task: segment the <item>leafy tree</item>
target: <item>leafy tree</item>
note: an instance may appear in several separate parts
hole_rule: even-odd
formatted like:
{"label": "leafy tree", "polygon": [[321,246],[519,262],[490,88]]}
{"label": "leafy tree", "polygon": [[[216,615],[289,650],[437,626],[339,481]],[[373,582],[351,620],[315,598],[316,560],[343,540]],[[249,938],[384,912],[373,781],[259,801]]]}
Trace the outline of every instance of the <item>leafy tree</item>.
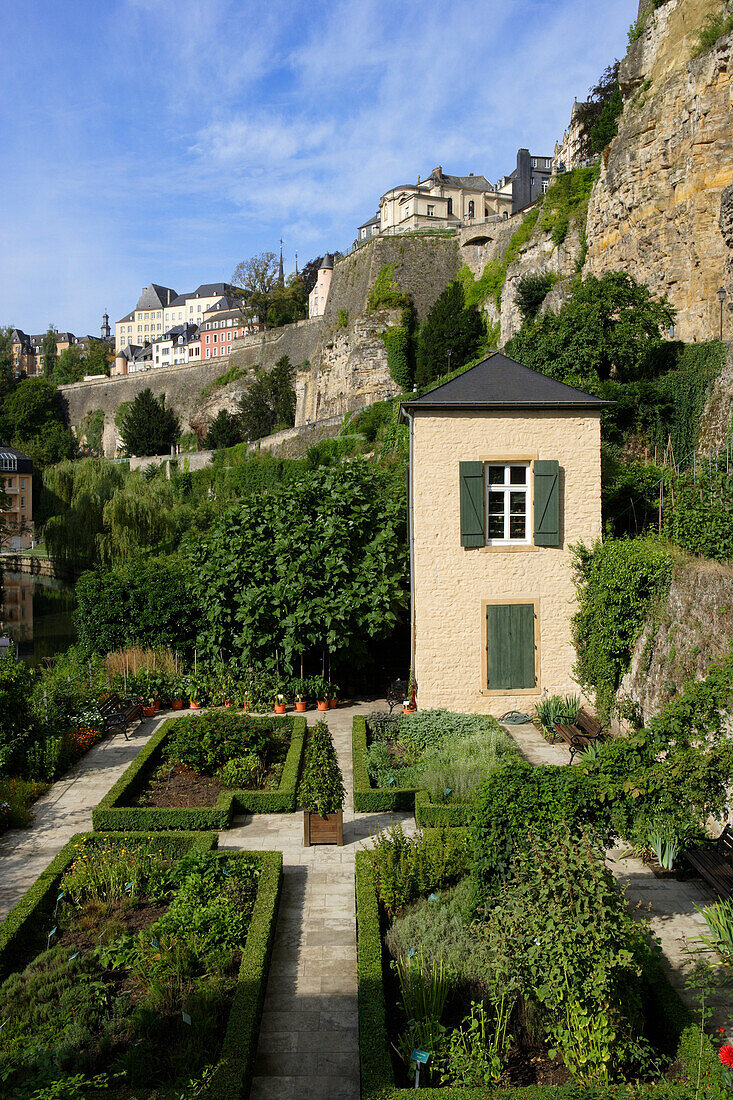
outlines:
{"label": "leafy tree", "polygon": [[46,516],[45,537],[50,554],[58,560],[94,561],[98,553],[98,539],[104,528],[103,516],[105,505],[124,484],[125,476],[122,466],[102,459],[85,459],[75,462],[60,462],[44,471],[40,515]]}
{"label": "leafy tree", "polygon": [[0,326],[0,402],[4,400],[15,387],[16,381],[13,368],[11,335],[13,328]]}
{"label": "leafy tree", "polygon": [[311,260],[303,266],[300,276],[302,280],[306,299],[315,286],[317,279],[318,271],[323,260],[322,255]]}
{"label": "leafy tree", "polygon": [[109,345],[99,340],[91,340],[89,348],[84,359],[84,374],[105,374],[109,375],[111,363],[114,357],[114,349]]}
{"label": "leafy tree", "polygon": [[60,395],[51,382],[44,378],[24,378],[4,401],[0,413],[0,432],[11,444],[30,456],[41,468],[75,455],[76,451],[75,437],[66,424],[63,404]]}
{"label": "leafy tree", "polygon": [[302,276],[290,275],[284,287],[275,286],[272,292],[267,314],[267,322],[269,327],[277,327],[307,318],[308,303]]}
{"label": "leafy tree", "polygon": [[292,426],[295,420],[296,396],[294,385],[296,369],[291,363],[288,356],[283,356],[277,362],[270,372],[257,369],[254,380],[240,402],[240,417],[242,432],[245,439],[252,441],[277,430]]}
{"label": "leafy tree", "polygon": [[199,617],[192,606],[188,580],[189,570],[187,563],[177,554],[164,557],[137,558],[111,570],[99,568],[82,574],[76,586],[77,609],[74,616],[80,644],[86,651],[104,654],[127,645],[134,644],[150,647],[167,646],[177,649],[186,649],[195,641]]}
{"label": "leafy tree", "polygon": [[433,305],[419,330],[417,345],[415,380],[419,386],[424,386],[442,375],[458,368],[477,355],[485,338],[485,329],[481,315],[475,304],[466,308],[463,288],[459,280],[454,280],[442,293]]}
{"label": "leafy tree", "polygon": [[515,296],[515,300],[524,321],[531,321],[536,317],[545,299],[552,288],[554,281],[552,274],[547,272],[534,272],[521,277],[517,284]]}
{"label": "leafy tree", "polygon": [[58,333],[52,323],[43,337],[42,344],[42,363],[44,376],[48,379],[52,379],[58,358],[57,342]]}
{"label": "leafy tree", "polygon": [[582,130],[580,153],[581,158],[588,158],[601,152],[617,133],[617,120],[623,108],[623,103],[618,81],[619,67],[620,63],[617,59],[605,69],[598,82],[589,91],[588,101],[578,104],[578,115]]}
{"label": "leafy tree", "polygon": [[246,304],[260,320],[265,321],[275,287],[277,283],[278,265],[277,258],[273,252],[265,251],[246,260],[241,261],[234,270],[231,281],[239,298],[243,311]]}
{"label": "leafy tree", "polygon": [[11,649],[0,655],[0,775],[15,771],[23,766],[26,751],[29,741],[35,740],[36,734],[34,728],[35,724],[32,712],[31,701],[34,677],[33,672],[24,662],[16,661],[14,651]]}
{"label": "leafy tree", "polygon": [[242,429],[239,415],[230,413],[223,408],[217,414],[209,428],[204,442],[205,448],[213,450],[233,446],[242,441]]}
{"label": "leafy tree", "polygon": [[72,345],[61,352],[55,365],[51,379],[56,386],[82,381],[85,371],[85,364],[82,352],[78,345]]}
{"label": "leafy tree", "polygon": [[647,287],[625,272],[613,271],[600,278],[590,276],[577,282],[570,297],[556,313],[548,311],[533,324],[525,325],[507,344],[507,353],[527,366],[567,383],[593,390],[609,379],[624,382],[641,378],[649,368],[662,343],[662,334],[674,321],[675,311],[666,298],[656,299]]}
{"label": "leafy tree", "polygon": [[166,408],[164,395],[155,397],[149,387],[137,394],[121,421],[120,431],[125,447],[126,453],[142,456],[163,454],[167,452],[180,436],[180,424],[173,410]]}
{"label": "leafy tree", "polygon": [[186,538],[184,547],[198,600],[205,617],[199,641],[209,654],[242,662],[297,669],[302,654],[312,653],[319,666],[323,650],[357,661],[364,655],[366,639],[390,637],[407,598],[403,476],[393,478],[364,460],[355,459],[344,465],[321,467],[217,515],[207,531]]}

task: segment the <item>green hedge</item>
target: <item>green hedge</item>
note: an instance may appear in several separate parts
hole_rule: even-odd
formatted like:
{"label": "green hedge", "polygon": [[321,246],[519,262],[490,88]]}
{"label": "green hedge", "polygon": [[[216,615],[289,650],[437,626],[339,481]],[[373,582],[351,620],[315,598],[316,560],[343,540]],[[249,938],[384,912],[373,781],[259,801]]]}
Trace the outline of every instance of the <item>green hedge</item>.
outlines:
{"label": "green hedge", "polygon": [[292,813],[296,807],[296,791],[308,720],[299,716],[289,719],[273,719],[273,724],[292,723],[291,743],[286,758],[280,783],[277,791],[258,791],[230,790],[221,792],[214,807],[190,808],[162,808],[133,806],[132,802],[162,760],[165,743],[173,723],[180,719],[167,719],[152,736],[127,769],[93,811],[94,830],[209,830],[222,831],[228,829],[235,813]]}
{"label": "green hedge", "polygon": [[246,1097],[249,1093],[257,1051],[260,1024],[275,933],[277,914],[281,888],[283,856],[281,852],[227,853],[227,858],[257,858],[262,865],[256,900],[239,971],[238,982],[220,1055],[213,1077],[202,1094],[207,1100],[229,1100]]}
{"label": "green hedge", "polygon": [[[357,962],[360,1062],[362,1100],[407,1100],[414,1095],[414,1089],[399,1088],[395,1086],[390,1054],[383,983],[383,956],[379,911],[370,852],[358,852],[356,856]],[[659,961],[654,959],[647,970],[649,1008],[662,1032],[662,1041],[667,1040],[672,1048],[678,1042],[677,1061],[683,1074],[693,1082],[697,1079],[699,1059],[704,1090],[700,1095],[723,1097],[722,1080],[713,1045],[706,1037],[701,1045],[699,1027],[690,1024],[691,1016],[667,980]],[[443,1100],[486,1100],[491,1097],[513,1100],[592,1100],[606,1100],[637,1097],[642,1100],[691,1100],[689,1085],[665,1082],[658,1085],[634,1085],[603,1088],[577,1085],[520,1087],[498,1087],[492,1090],[480,1088],[432,1088],[431,1093]]]}
{"label": "green hedge", "polygon": [[367,733],[366,718],[360,714],[353,718],[352,731],[352,747],[354,798],[354,811],[361,812],[408,811],[414,810],[416,790],[412,788],[403,789],[381,788],[372,788],[367,766]]}
{"label": "green hedge", "polygon": [[108,840],[115,844],[129,844],[139,840],[153,839],[166,854],[181,855],[194,848],[203,851],[211,850],[217,846],[216,833],[191,832],[184,834],[177,832],[159,832],[152,835],[148,832],[127,832],[108,837],[101,833],[79,833],[72,837],[8,914],[0,926],[0,982],[24,960],[29,959],[45,944],[50,927],[49,920],[54,908],[60,879],[75,858],[77,847],[82,841],[96,843]]}
{"label": "green hedge", "polygon": [[415,795],[414,803],[416,825],[428,828],[454,828],[467,827],[471,823],[475,810],[472,806],[465,804],[445,804],[432,802],[429,793],[424,790],[418,790]]}

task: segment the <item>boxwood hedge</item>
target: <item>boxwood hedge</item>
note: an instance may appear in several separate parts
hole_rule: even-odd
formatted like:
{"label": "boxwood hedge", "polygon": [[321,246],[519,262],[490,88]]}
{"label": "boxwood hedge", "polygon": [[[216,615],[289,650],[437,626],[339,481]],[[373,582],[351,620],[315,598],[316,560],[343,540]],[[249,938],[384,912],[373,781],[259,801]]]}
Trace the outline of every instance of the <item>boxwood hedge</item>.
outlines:
{"label": "boxwood hedge", "polygon": [[415,818],[417,825],[429,828],[446,828],[465,827],[471,824],[475,811],[474,807],[467,804],[436,803],[431,801],[429,793],[424,790],[419,790],[414,794]]}
{"label": "boxwood hedge", "polygon": [[[299,717],[271,720],[274,726],[287,724],[292,726],[291,741],[279,786],[276,791],[230,790],[221,792],[214,807],[188,808],[165,808],[136,806],[131,803],[162,761],[166,742],[173,723],[182,719],[169,719],[160,726],[120,778],[93,810],[93,825],[96,830],[209,830],[222,831],[228,829],[233,816],[238,813],[292,813],[296,807],[296,792],[308,720]],[[196,717],[183,720],[196,721]]]}
{"label": "boxwood hedge", "polygon": [[[359,851],[356,855],[357,962],[360,1064],[362,1100],[407,1100],[414,1095],[414,1089],[395,1087],[387,1027],[382,967],[383,955],[379,912],[371,853]],[[692,1017],[670,985],[657,957],[649,962],[646,975],[648,1011],[655,1019],[662,1041],[668,1040],[672,1050],[677,1043],[677,1062],[681,1076],[694,1083],[699,1080],[702,1090],[699,1096],[724,1097],[723,1083],[715,1050],[709,1039],[701,1036],[699,1026],[692,1025]],[[648,1085],[643,1084],[602,1087],[573,1084],[561,1086],[499,1087],[493,1089],[457,1087],[431,1088],[431,1094],[442,1100],[502,1100],[630,1100],[692,1100],[691,1084],[680,1081]]]}
{"label": "boxwood hedge", "polygon": [[365,715],[358,715],[353,718],[352,729],[352,750],[354,791],[353,795],[355,812],[409,811],[414,809],[416,790],[412,789],[372,788],[367,766],[367,727]]}
{"label": "boxwood hedge", "polygon": [[146,832],[114,833],[112,839],[103,833],[80,833],[72,837],[8,914],[0,926],[0,981],[21,962],[32,957],[46,942],[51,926],[50,919],[54,909],[59,881],[75,857],[77,847],[82,841],[93,844],[108,841],[121,845],[152,839],[165,854],[180,856],[193,849],[207,851],[217,847],[217,835],[212,832],[158,832],[153,834]]}
{"label": "boxwood hedge", "polygon": [[[247,1096],[253,1074],[282,881],[282,852],[225,852],[221,858],[255,860],[260,866],[258,889],[240,965],[237,984],[219,1058],[212,1077],[201,1095],[208,1100],[230,1100]],[[24,964],[44,947],[61,878],[75,857],[79,842],[110,842],[121,846],[139,840],[151,841],[166,854],[181,855],[195,848],[202,851],[215,849],[218,837],[213,833],[155,832],[75,834],[0,925],[0,980]]]}

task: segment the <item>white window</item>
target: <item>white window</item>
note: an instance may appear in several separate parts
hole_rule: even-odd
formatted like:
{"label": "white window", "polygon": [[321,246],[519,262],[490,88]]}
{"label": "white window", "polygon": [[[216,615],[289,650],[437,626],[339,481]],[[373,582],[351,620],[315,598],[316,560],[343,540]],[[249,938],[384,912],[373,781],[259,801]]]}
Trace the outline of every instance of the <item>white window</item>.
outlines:
{"label": "white window", "polygon": [[207,333],[206,338],[206,343],[209,344],[210,342],[210,334]]}
{"label": "white window", "polygon": [[132,333],[133,327],[132,325],[128,325],[127,329],[128,333]]}
{"label": "white window", "polygon": [[149,330],[149,325],[146,324],[144,327],[145,332],[148,332]]}
{"label": "white window", "polygon": [[139,323],[137,327],[138,333],[141,333],[142,331],[142,325],[140,324]]}
{"label": "white window", "polygon": [[149,320],[149,314],[147,311],[144,315],[144,319],[147,320]]}
{"label": "white window", "polygon": [[157,318],[161,318],[161,313],[159,310],[157,313]]}
{"label": "white window", "polygon": [[206,356],[208,359],[211,355],[211,350],[212,349],[208,348],[206,350]]}
{"label": "white window", "polygon": [[434,216],[434,213],[435,209],[434,205],[428,205],[427,208],[427,216]]}
{"label": "white window", "polygon": [[197,312],[201,312],[201,304],[198,304],[197,308]]}
{"label": "white window", "polygon": [[532,158],[531,160],[531,164],[532,168],[536,168],[537,166],[537,160],[536,158]]}
{"label": "white window", "polygon": [[529,543],[528,521],[529,503],[529,463],[494,464],[488,463],[485,469],[487,530],[487,543],[491,545],[499,543]]}
{"label": "white window", "polygon": [[547,193],[550,183],[550,181],[546,179],[545,178],[542,182],[542,189],[543,193]]}
{"label": "white window", "polygon": [[126,339],[123,335],[121,338],[121,346],[125,346],[126,342]]}

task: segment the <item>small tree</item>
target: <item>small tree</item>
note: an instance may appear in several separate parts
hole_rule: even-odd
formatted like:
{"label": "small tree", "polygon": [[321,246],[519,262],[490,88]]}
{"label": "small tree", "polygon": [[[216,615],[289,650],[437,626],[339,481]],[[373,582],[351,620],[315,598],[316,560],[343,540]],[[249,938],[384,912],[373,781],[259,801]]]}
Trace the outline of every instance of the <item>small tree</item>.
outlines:
{"label": "small tree", "polygon": [[277,283],[278,263],[274,253],[265,251],[239,263],[233,273],[231,281],[240,302],[240,310],[244,316],[245,305],[262,321],[266,321],[273,291]]}
{"label": "small tree", "polygon": [[166,453],[180,437],[180,424],[174,412],[165,406],[165,395],[155,397],[149,387],[137,394],[122,420],[120,431],[127,454],[143,456]]}
{"label": "small tree", "polygon": [[463,287],[459,281],[454,280],[442,293],[433,305],[421,327],[418,335],[415,379],[418,385],[425,385],[445,374],[460,367],[476,355],[482,345],[486,334],[481,315],[475,304],[466,308]]}
{"label": "small tree", "polygon": [[42,364],[44,376],[50,380],[53,376],[58,358],[57,341],[58,337],[58,333],[52,323],[43,337],[42,344]]}
{"label": "small tree", "polygon": [[85,371],[85,365],[81,350],[77,345],[72,345],[62,351],[58,357],[51,379],[56,386],[82,381]]}
{"label": "small tree", "polygon": [[206,435],[204,443],[205,447],[213,450],[232,446],[242,441],[242,429],[240,415],[230,413],[223,408],[217,414],[210,426]]}
{"label": "small tree", "polygon": [[284,428],[292,426],[295,420],[296,396],[294,385],[296,369],[291,363],[288,356],[283,356],[277,362],[270,372],[257,369],[254,380],[240,402],[240,418],[242,433],[245,439],[252,441],[270,433],[277,428]]}
{"label": "small tree", "polygon": [[534,320],[553,285],[553,276],[547,272],[535,272],[521,277],[516,286],[515,301],[524,321]]}

